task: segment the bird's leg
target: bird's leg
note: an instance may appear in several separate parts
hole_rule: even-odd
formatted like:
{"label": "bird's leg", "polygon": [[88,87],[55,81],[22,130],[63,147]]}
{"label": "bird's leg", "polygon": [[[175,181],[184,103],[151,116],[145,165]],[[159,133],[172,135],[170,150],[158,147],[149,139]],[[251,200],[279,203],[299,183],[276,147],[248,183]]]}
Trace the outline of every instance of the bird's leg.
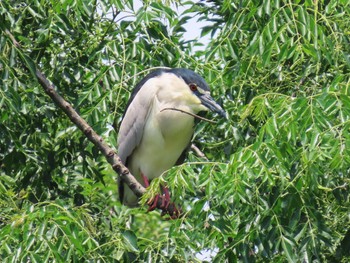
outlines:
{"label": "bird's leg", "polygon": [[141,171],[141,176],[145,187],[147,188],[150,184],[148,179]]}

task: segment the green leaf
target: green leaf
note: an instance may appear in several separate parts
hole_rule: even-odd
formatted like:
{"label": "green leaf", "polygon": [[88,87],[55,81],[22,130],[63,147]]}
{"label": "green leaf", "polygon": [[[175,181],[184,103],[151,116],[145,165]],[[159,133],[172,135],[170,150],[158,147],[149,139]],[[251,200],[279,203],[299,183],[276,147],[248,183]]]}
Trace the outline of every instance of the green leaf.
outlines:
{"label": "green leaf", "polygon": [[137,243],[137,238],[134,232],[129,230],[122,232],[122,235],[125,242],[126,248],[129,250],[127,251],[138,252],[139,250]]}
{"label": "green leaf", "polygon": [[282,243],[283,250],[286,255],[289,262],[295,262],[295,251],[293,250],[294,244],[294,242],[290,239],[285,236],[282,236],[281,245]]}
{"label": "green leaf", "polygon": [[36,66],[34,62],[25,54],[22,51],[18,50],[18,52],[21,58],[25,64],[27,68],[31,74],[34,79],[36,80],[37,76],[36,78]]}

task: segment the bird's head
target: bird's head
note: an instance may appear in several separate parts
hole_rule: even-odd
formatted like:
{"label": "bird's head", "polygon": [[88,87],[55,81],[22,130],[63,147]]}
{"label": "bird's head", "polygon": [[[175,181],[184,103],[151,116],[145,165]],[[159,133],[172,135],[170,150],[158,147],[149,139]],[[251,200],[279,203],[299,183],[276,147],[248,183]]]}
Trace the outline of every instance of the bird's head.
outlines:
{"label": "bird's head", "polygon": [[163,74],[159,76],[159,83],[162,99],[168,103],[168,105],[178,105],[189,108],[195,113],[202,111],[211,111],[217,113],[221,116],[226,118],[226,113],[220,105],[211,97],[210,93],[210,89],[208,85],[202,77],[196,73],[191,70],[187,69],[179,68],[172,69],[162,70]]}

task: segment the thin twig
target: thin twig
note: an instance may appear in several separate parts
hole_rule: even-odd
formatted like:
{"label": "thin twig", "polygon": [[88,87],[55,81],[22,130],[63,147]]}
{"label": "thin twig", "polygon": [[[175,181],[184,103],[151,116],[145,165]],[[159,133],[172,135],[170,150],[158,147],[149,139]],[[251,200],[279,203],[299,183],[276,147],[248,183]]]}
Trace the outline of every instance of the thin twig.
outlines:
{"label": "thin twig", "polygon": [[5,30],[6,35],[10,38],[15,47],[19,48],[22,46],[18,43],[20,42],[17,42],[13,35],[10,33],[8,29]]}
{"label": "thin twig", "polygon": [[196,155],[208,161],[208,159],[205,155],[196,145],[192,143],[191,145],[191,149],[196,153]]}
{"label": "thin twig", "polygon": [[197,118],[201,120],[206,121],[210,123],[215,124],[216,122],[205,118],[195,114],[179,109],[175,108],[165,108],[160,111],[162,112],[166,110],[172,110],[187,114],[194,117],[195,118]]}

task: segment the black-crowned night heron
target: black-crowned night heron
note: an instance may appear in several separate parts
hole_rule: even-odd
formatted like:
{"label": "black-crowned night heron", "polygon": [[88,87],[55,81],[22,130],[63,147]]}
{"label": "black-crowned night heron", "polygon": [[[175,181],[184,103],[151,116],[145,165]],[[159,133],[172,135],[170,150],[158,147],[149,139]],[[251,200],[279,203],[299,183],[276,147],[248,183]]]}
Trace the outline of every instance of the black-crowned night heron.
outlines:
{"label": "black-crowned night heron", "polygon": [[[189,145],[194,131],[194,115],[202,111],[206,111],[210,110],[226,117],[225,112],[213,99],[210,95],[210,91],[209,87],[203,78],[191,70],[185,69],[177,68],[175,69],[162,69],[156,70],[149,74],[138,83],[132,93],[127,105],[120,127],[118,138],[118,154],[123,162],[139,182],[146,187],[152,179],[158,177],[177,163]],[[119,194],[121,202],[125,205],[133,207],[138,205],[138,199],[126,184],[119,182]],[[168,203],[169,201],[169,193],[167,189],[163,189]]]}

